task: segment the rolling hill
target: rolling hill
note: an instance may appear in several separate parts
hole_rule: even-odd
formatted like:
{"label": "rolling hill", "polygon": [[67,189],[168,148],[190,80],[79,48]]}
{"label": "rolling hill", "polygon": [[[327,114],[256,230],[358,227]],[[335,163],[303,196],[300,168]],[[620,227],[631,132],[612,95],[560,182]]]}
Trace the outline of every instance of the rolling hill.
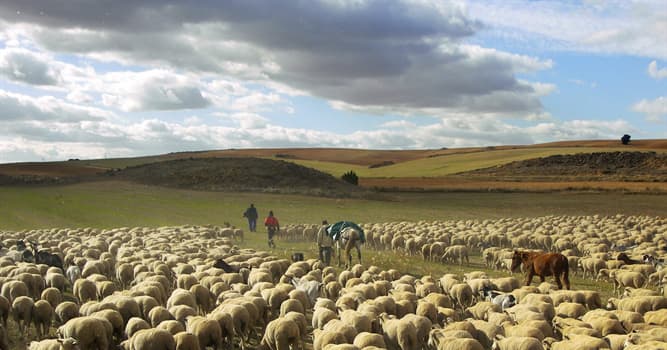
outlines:
{"label": "rolling hill", "polygon": [[[211,178],[227,179],[225,166],[235,167],[227,163],[223,166],[216,159],[222,158],[238,160],[239,164],[250,158],[280,161],[286,164],[294,164],[328,174],[335,180],[351,169],[360,177],[360,185],[371,188],[395,190],[493,190],[543,191],[579,189],[625,190],[646,192],[667,191],[667,183],[661,175],[652,171],[634,172],[621,176],[606,168],[606,174],[591,168],[578,170],[567,174],[555,172],[545,164],[534,163],[535,160],[556,156],[590,159],[581,154],[608,153],[613,158],[630,151],[640,153],[653,152],[658,155],[667,154],[667,140],[635,140],[629,145],[621,145],[618,140],[588,141],[583,140],[531,145],[514,145],[490,147],[416,150],[379,150],[312,148],[235,149],[172,153],[146,157],[80,160],[57,162],[0,164],[0,184],[46,184],[74,182],[100,178],[100,174],[114,173],[118,175],[129,176],[127,180],[159,185],[208,189],[216,189]],[[208,159],[211,163],[203,176],[183,172],[183,177],[190,177],[199,179],[190,183],[184,180],[167,180],[158,176],[139,176],[138,167],[151,165],[156,168],[162,162],[165,169],[170,169],[179,160],[196,160],[200,163]],[[323,184],[320,180],[291,180],[284,183],[302,187],[310,183],[318,185]],[[244,190],[251,188],[245,185],[234,187],[229,180],[226,185],[217,189]],[[533,175],[526,172],[529,169],[543,169],[543,175],[537,170]],[[142,168],[146,175],[149,168]],[[243,182],[243,178],[237,177],[237,181]],[[150,174],[160,174],[158,170]]]}

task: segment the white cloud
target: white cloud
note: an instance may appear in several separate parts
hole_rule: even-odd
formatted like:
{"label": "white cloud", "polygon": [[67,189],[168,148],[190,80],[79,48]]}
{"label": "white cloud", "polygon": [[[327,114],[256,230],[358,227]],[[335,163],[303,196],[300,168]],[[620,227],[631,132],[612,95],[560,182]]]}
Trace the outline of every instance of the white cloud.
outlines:
{"label": "white cloud", "polygon": [[103,96],[106,105],[115,107],[125,111],[177,110],[182,109],[195,109],[207,107],[211,103],[203,96],[199,80],[168,71],[158,69],[141,72],[118,72],[106,74],[100,77],[104,86],[105,95]]}
{"label": "white cloud", "polygon": [[649,76],[655,79],[660,79],[667,78],[667,68],[663,68],[659,69],[657,65],[657,62],[655,60],[651,62],[650,63],[648,67],[648,72]]}
{"label": "white cloud", "polygon": [[489,36],[489,40],[502,40],[516,45],[547,50],[567,50],[587,52],[620,54],[667,59],[667,19],[664,0],[619,1],[611,0],[602,2],[592,1],[581,2],[510,0],[471,0],[468,7],[472,17],[480,20],[489,26],[485,34]]}
{"label": "white cloud", "polygon": [[36,121],[56,121],[60,123],[77,123],[83,121],[99,121],[114,118],[114,114],[101,109],[81,106],[65,102],[52,96],[33,97],[0,90],[0,115],[2,115],[0,123],[11,123],[17,121],[35,120]]}
{"label": "white cloud", "polygon": [[3,94],[4,98],[0,98],[0,113],[5,113],[10,104],[2,101],[13,101],[13,110],[23,110],[22,119],[0,122],[4,132],[0,137],[0,162],[36,160],[59,160],[71,158],[90,158],[123,157],[166,153],[176,151],[253,147],[347,147],[385,149],[396,149],[482,146],[506,144],[527,144],[565,139],[575,139],[616,138],[624,133],[638,133],[628,122],[588,120],[564,122],[553,121],[521,127],[490,117],[479,118],[461,117],[445,118],[426,125],[417,125],[407,119],[384,123],[376,130],[347,133],[326,132],[297,128],[288,128],[273,124],[263,115],[252,113],[220,114],[219,118],[233,121],[232,126],[218,126],[205,123],[206,118],[191,115],[182,122],[168,122],[154,118],[137,121],[125,120],[109,115],[99,118],[83,117],[76,119],[59,117],[62,113],[34,113],[38,105],[44,107],[48,104],[75,114],[100,114],[94,109],[79,110],[62,101],[53,98],[43,99]]}
{"label": "white cloud", "polygon": [[645,114],[650,121],[658,122],[662,120],[663,117],[667,116],[667,97],[661,96],[653,100],[644,99],[635,104],[632,109],[637,112]]}
{"label": "white cloud", "polygon": [[51,59],[44,54],[40,54],[21,48],[5,48],[0,51],[0,74],[12,80],[33,85],[57,85],[61,79],[57,70],[50,64]]}

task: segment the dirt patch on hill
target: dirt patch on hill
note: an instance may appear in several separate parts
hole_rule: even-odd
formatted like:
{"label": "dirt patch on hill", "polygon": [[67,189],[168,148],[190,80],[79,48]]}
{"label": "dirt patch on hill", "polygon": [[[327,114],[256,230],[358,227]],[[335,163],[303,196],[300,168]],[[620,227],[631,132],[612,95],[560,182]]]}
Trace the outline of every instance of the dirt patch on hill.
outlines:
{"label": "dirt patch on hill", "polygon": [[110,171],[105,175],[125,180],[151,185],[188,189],[212,191],[241,191],[287,193],[302,194],[335,197],[363,196],[367,191],[338,179],[328,174],[309,168],[285,161],[256,158],[193,158],[160,162],[131,167],[121,170]]}
{"label": "dirt patch on hill", "polygon": [[667,155],[654,152],[601,152],[599,153],[585,153],[569,155],[557,155],[514,162],[500,166],[482,169],[464,173],[457,175],[474,176],[491,176],[501,178],[517,178],[548,179],[559,178],[563,180],[588,180],[611,181],[637,181],[662,182],[667,181]]}

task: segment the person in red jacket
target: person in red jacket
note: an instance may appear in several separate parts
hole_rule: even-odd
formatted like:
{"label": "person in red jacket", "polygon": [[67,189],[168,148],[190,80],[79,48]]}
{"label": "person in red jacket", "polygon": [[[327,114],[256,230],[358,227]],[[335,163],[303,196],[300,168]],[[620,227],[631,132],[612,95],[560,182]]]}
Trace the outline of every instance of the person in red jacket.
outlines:
{"label": "person in red jacket", "polygon": [[268,243],[269,247],[273,248],[277,247],[276,246],[273,240],[273,236],[280,230],[279,222],[278,220],[274,215],[273,211],[269,211],[269,216],[265,219],[264,224],[267,228],[268,234]]}

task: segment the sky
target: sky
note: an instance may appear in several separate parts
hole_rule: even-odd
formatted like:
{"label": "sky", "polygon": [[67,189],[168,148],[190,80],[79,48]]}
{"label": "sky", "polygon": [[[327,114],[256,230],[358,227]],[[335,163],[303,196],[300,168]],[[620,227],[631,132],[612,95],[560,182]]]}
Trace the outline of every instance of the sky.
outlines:
{"label": "sky", "polygon": [[628,133],[635,139],[667,139],[667,0],[580,0],[546,1],[510,0],[144,0],[128,1],[106,0],[3,0],[0,4],[0,163],[142,156],[174,152],[236,148],[299,147],[334,147],[376,149],[428,149],[539,143],[564,140],[617,139]]}

